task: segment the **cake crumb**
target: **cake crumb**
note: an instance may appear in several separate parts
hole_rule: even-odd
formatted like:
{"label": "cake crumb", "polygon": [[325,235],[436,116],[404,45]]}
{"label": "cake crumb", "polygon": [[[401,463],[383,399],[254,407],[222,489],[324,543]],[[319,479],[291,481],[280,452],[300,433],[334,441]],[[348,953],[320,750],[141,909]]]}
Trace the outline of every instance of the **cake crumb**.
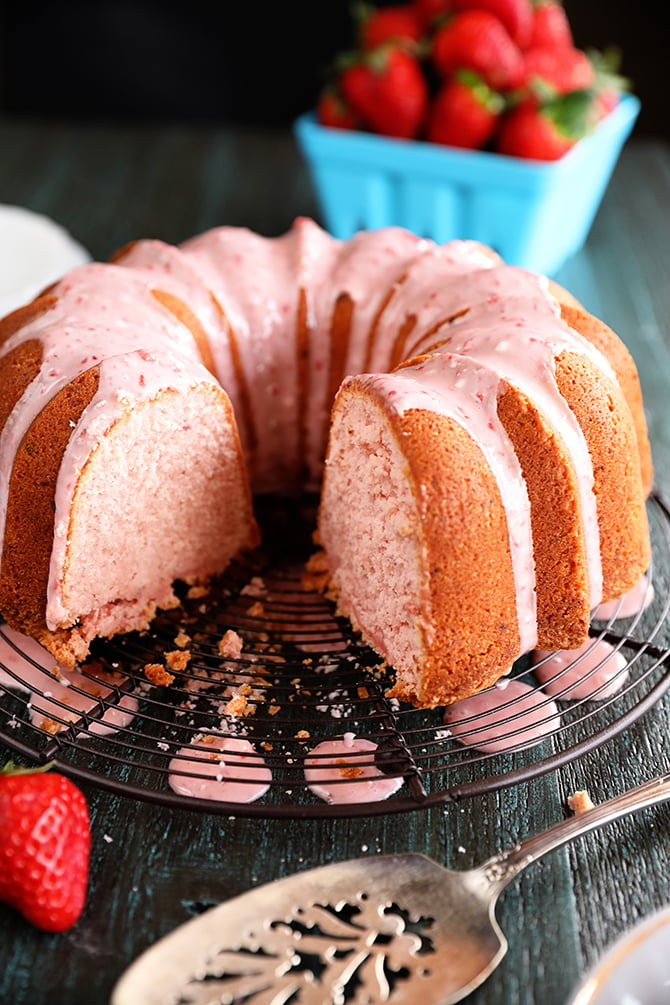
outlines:
{"label": "cake crumb", "polygon": [[233,629],[228,629],[218,643],[218,649],[219,655],[225,658],[236,658],[240,656],[243,646],[242,638]]}
{"label": "cake crumb", "polygon": [[587,790],[578,790],[571,796],[569,796],[567,801],[570,809],[575,815],[582,813],[594,808],[594,804]]}
{"label": "cake crumb", "polygon": [[184,670],[191,659],[191,655],[190,651],[184,650],[175,650],[164,653],[165,658],[167,665],[171,670],[180,671]]}
{"label": "cake crumb", "polygon": [[40,724],[40,728],[44,731],[53,735],[55,735],[63,729],[63,725],[50,717],[44,717]]}
{"label": "cake crumb", "polygon": [[307,561],[305,565],[305,569],[301,576],[301,584],[303,589],[321,592],[325,589],[329,581],[329,573],[326,553],[322,549],[313,553]]}
{"label": "cake crumb", "polygon": [[262,577],[254,576],[247,585],[245,585],[241,591],[241,595],[248,595],[257,597],[266,595],[268,591]]}
{"label": "cake crumb", "polygon": [[227,703],[225,707],[225,713],[236,716],[243,716],[248,713],[248,701],[246,695],[238,694]]}
{"label": "cake crumb", "polygon": [[353,779],[360,777],[363,773],[362,768],[348,763],[345,759],[337,758],[336,762],[338,766],[338,772],[341,777]]}
{"label": "cake crumb", "polygon": [[246,613],[252,617],[262,617],[265,613],[265,609],[263,604],[261,601],[257,601],[248,608]]}
{"label": "cake crumb", "polygon": [[174,644],[180,648],[184,648],[188,645],[191,640],[190,636],[184,632],[180,631],[174,640]]}
{"label": "cake crumb", "polygon": [[169,673],[161,664],[153,663],[149,663],[144,666],[144,674],[151,683],[159,685],[168,685],[174,682],[175,678],[173,674]]}
{"label": "cake crumb", "polygon": [[209,593],[209,587],[202,585],[197,586],[191,586],[186,594],[189,599],[198,599],[207,596]]}
{"label": "cake crumb", "polygon": [[302,739],[306,739],[310,738],[310,732],[304,729],[301,729],[295,733],[295,738]]}

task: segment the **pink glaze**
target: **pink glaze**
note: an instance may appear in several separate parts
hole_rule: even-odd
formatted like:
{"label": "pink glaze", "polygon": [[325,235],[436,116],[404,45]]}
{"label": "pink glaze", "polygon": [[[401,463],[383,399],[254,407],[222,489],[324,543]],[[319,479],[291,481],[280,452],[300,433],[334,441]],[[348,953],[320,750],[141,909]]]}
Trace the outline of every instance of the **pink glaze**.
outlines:
{"label": "pink glaze", "polygon": [[[449,267],[459,281],[442,285],[436,282],[436,267],[430,258],[418,264],[416,270],[418,283],[408,283],[391,306],[395,308],[384,321],[394,327],[401,325],[407,316],[416,316],[417,321],[407,345],[408,352],[412,355],[430,351],[440,340],[454,337],[451,325],[465,312],[488,305],[496,305],[499,313],[502,299],[523,298],[528,301],[528,314],[531,318],[538,302],[543,313],[554,320],[558,315],[556,301],[548,291],[548,280],[520,268],[494,262],[479,252],[484,261],[479,263],[474,253],[460,261],[456,259]],[[466,315],[460,319],[465,324]],[[445,251],[452,247],[446,244]]]}
{"label": "pink glaze", "polygon": [[431,245],[410,264],[402,281],[396,285],[389,302],[379,320],[374,346],[367,368],[370,372],[386,372],[394,362],[392,355],[396,335],[408,323],[412,326],[404,347],[405,359],[419,353],[422,338],[430,334],[425,347],[437,339],[436,330],[460,311],[469,306],[468,293],[472,288],[476,300],[492,285],[495,290],[495,260],[477,242],[456,240],[440,246]]}
{"label": "pink glaze", "polygon": [[313,302],[315,326],[310,335],[310,375],[308,389],[307,457],[310,471],[320,472],[325,451],[327,419],[332,402],[329,394],[331,353],[331,328],[338,298],[345,292],[354,305],[342,376],[360,372],[363,368],[369,336],[376,316],[394,283],[400,280],[411,261],[433,242],[422,242],[416,235],[397,227],[359,232],[346,242],[337,242],[334,256],[327,255],[328,270],[321,273],[321,281],[311,287],[309,296]]}
{"label": "pink glaze", "polygon": [[249,741],[209,734],[195,737],[191,745],[181,748],[169,764],[169,784],[176,793],[197,798],[238,803],[247,803],[255,801],[267,792],[272,778],[270,770]]}
{"label": "pink glaze", "polygon": [[256,433],[256,445],[251,457],[251,477],[254,491],[263,492],[284,489],[298,469],[297,366],[295,339],[297,319],[296,260],[298,231],[293,229],[280,237],[267,239],[244,228],[220,227],[185,242],[181,249],[185,257],[200,274],[221,306],[235,334],[251,403]]}
{"label": "pink glaze", "polygon": [[[414,264],[424,257],[434,258],[433,283],[492,263],[475,242],[453,242],[443,248],[396,227],[360,232],[347,242],[335,240],[310,220],[298,218],[290,231],[280,237],[267,239],[241,228],[221,227],[195,237],[181,245],[182,261],[177,269],[162,249],[157,248],[155,264],[168,271],[165,284],[179,296],[173,273],[182,273],[183,263],[200,277],[222,308],[235,333],[251,403],[253,431],[242,429],[242,443],[249,444],[255,434],[259,446],[251,452],[252,482],[258,492],[287,486],[287,471],[297,470],[304,461],[309,487],[318,488],[325,446],[326,422],[331,403],[331,327],[338,299],[344,291],[355,305],[342,366],[342,374],[359,373],[367,359],[370,335],[389,292],[401,285]],[[307,329],[307,364],[309,372],[302,401],[298,380],[295,332],[300,295],[305,297]],[[239,401],[237,382],[228,365],[222,373],[217,360],[217,374],[236,405]],[[296,457],[300,444],[295,434],[303,422],[306,457]],[[385,369],[393,343],[383,337],[382,348]],[[124,260],[133,265],[135,251]],[[152,256],[148,247],[143,267]]]}
{"label": "pink glaze", "polygon": [[[123,254],[116,264],[125,269],[129,269],[138,277],[143,277],[151,288],[168,292],[183,302],[195,315],[210,339],[212,353],[217,352],[219,339],[214,340],[222,330],[221,313],[211,292],[186,255],[177,247],[158,240],[147,239],[135,242]],[[225,356],[225,366],[229,366],[229,358]],[[217,372],[224,367],[216,366]]]}
{"label": "pink glaze", "polygon": [[618,599],[598,605],[592,613],[592,619],[600,621],[607,621],[632,617],[644,611],[652,603],[654,596],[653,584],[649,581],[647,576],[643,575],[631,590]]}
{"label": "pink glaze", "polygon": [[626,660],[623,654],[604,640],[589,639],[580,649],[553,652],[538,650],[533,653],[534,673],[546,694],[561,700],[603,700],[618,692],[627,679]]}
{"label": "pink glaze", "polygon": [[402,786],[403,778],[384,775],[372,762],[378,744],[346,732],[343,737],[321,743],[311,751],[304,763],[305,778],[311,791],[320,798],[329,803],[349,804],[385,800]]}
{"label": "pink glaze", "polygon": [[565,351],[584,355],[611,379],[615,380],[610,365],[596,349],[569,328],[560,318],[558,304],[542,287],[535,276],[509,266],[501,266],[491,272],[500,276],[499,283],[503,288],[507,273],[519,284],[527,283],[529,289],[522,295],[506,297],[494,295],[479,301],[469,311],[440,333],[448,341],[445,348],[451,352],[474,355],[481,362],[493,368],[503,379],[526,395],[548,419],[553,429],[559,431],[573,462],[580,497],[592,607],[600,601],[602,594],[602,572],[592,464],[583,434],[575,417],[557,388],[554,375],[556,357]]}
{"label": "pink glaze", "polygon": [[[85,667],[87,675],[65,669],[37,642],[3,624],[0,636],[0,662],[10,673],[0,669],[0,683],[7,688],[14,688],[30,693],[30,717],[33,724],[50,732],[56,732],[66,728],[65,724],[79,722],[84,716],[97,710],[101,701],[107,703],[114,692],[111,686],[123,683],[122,676],[96,671],[93,663]],[[80,739],[88,735],[105,736],[129,726],[138,710],[137,698],[125,693],[117,704],[108,705],[102,717],[94,720],[78,734]]]}
{"label": "pink glaze", "polygon": [[[157,240],[142,240],[134,243],[118,262],[118,266],[131,270],[137,276],[142,276],[153,289],[170,294],[183,303],[194,314],[206,337],[213,363],[215,375],[229,395],[236,414],[241,414],[240,398],[225,320],[220,306],[194,265],[179,248]],[[239,430],[243,434],[247,433],[246,427]]]}
{"label": "pink glaze", "polygon": [[447,707],[443,718],[452,735],[465,745],[474,747],[482,752],[496,753],[537,744],[547,735],[560,727],[560,718],[557,705],[541,691],[517,680],[502,679],[493,687]]}

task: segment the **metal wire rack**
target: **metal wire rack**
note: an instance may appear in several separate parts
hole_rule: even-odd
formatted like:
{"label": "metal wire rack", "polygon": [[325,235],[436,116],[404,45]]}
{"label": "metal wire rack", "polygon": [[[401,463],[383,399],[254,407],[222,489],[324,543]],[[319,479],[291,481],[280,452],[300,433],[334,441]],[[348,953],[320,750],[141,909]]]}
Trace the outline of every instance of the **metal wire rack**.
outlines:
{"label": "metal wire rack", "polygon": [[[180,808],[230,815],[323,817],[368,815],[417,810],[516,784],[569,762],[620,733],[653,706],[669,688],[670,511],[664,499],[655,493],[648,504],[654,554],[649,574],[654,599],[642,614],[592,624],[593,643],[603,639],[626,656],[616,693],[601,700],[558,700],[560,720],[554,719],[555,705],[540,689],[527,658],[517,662],[511,676],[534,687],[549,731],[539,742],[529,742],[514,697],[506,703],[497,729],[507,749],[494,753],[482,751],[445,726],[442,710],[417,710],[385,696],[393,677],[305,577],[304,562],[310,551],[315,501],[267,502],[260,515],[264,548],[234,565],[206,596],[185,592],[182,606],[157,618],[149,632],[135,633],[97,644],[90,660],[71,676],[53,674],[53,661],[35,644],[0,624],[0,741],[23,758],[40,763],[52,760],[69,776],[128,796]],[[305,759],[319,743],[347,733],[370,740],[377,748],[355,758],[355,770],[347,771],[348,753],[315,755],[331,792],[346,784],[351,801],[329,803],[314,792],[305,775]],[[382,802],[370,796],[365,781],[358,782],[359,766],[373,768],[383,779],[396,779],[397,791]],[[145,667],[153,665],[169,670],[171,683],[151,683]],[[476,714],[458,724],[475,742],[480,723]],[[216,749],[229,745],[223,770]]]}

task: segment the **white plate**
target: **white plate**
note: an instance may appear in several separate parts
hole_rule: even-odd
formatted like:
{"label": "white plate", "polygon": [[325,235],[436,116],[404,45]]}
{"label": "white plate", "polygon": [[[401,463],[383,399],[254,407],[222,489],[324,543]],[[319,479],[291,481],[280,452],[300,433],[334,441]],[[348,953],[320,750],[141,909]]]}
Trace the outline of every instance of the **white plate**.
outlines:
{"label": "white plate", "polygon": [[58,279],[71,268],[89,261],[91,257],[84,247],[72,238],[67,230],[49,218],[20,206],[0,205],[0,317],[30,301],[46,287]]}
{"label": "white plate", "polygon": [[670,907],[666,907],[648,917],[615,942],[589,974],[567,1005],[667,1005],[670,1001]]}

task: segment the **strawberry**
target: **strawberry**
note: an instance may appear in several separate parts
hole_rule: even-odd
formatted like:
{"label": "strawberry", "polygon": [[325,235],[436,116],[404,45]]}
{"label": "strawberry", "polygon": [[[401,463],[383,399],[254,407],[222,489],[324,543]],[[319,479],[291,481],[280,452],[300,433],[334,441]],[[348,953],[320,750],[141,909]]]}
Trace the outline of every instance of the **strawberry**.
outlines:
{"label": "strawberry", "polygon": [[434,98],[429,116],[426,137],[430,142],[472,149],[482,148],[492,136],[504,105],[502,96],[488,87],[481,78],[469,71],[458,71],[453,78],[445,82]]}
{"label": "strawberry", "polygon": [[61,932],[73,925],[83,910],[87,888],[90,845],[89,814],[84,796],[76,786],[60,773],[43,773],[49,768],[24,769],[8,764],[0,772],[0,900],[18,910],[29,922],[46,931]]}
{"label": "strawberry", "polygon": [[391,45],[382,47],[357,57],[352,63],[339,72],[339,86],[346,101],[370,129],[381,134],[399,138],[413,138],[417,136],[424,120],[428,102],[428,86],[419,63],[416,58],[404,50]]}
{"label": "strawberry", "polygon": [[599,122],[617,107],[621,98],[621,92],[612,86],[598,91],[593,96],[592,117],[595,124]]}
{"label": "strawberry", "polygon": [[340,94],[331,88],[322,93],[317,105],[317,118],[320,124],[331,128],[350,129],[357,129],[360,123],[357,115],[346,103]]}
{"label": "strawberry", "polygon": [[431,30],[443,20],[453,9],[453,0],[413,0],[412,5],[419,19],[425,30]]}
{"label": "strawberry", "polygon": [[460,11],[474,9],[486,10],[498,18],[505,27],[513,41],[522,48],[526,47],[530,41],[533,22],[533,10],[531,0],[453,0],[453,6],[455,10]]}
{"label": "strawberry", "polygon": [[391,42],[409,47],[410,51],[417,46],[423,36],[423,23],[410,3],[377,9],[366,6],[359,10],[360,23],[359,28],[360,43],[363,50],[370,51],[386,43]]}
{"label": "strawberry", "polygon": [[586,53],[574,47],[565,47],[560,49],[539,47],[529,48],[523,55],[524,69],[526,85],[532,88],[539,80],[543,85],[548,85],[559,94],[566,94],[572,91],[591,88],[595,81],[595,70],[592,62]]}
{"label": "strawberry", "polygon": [[432,57],[437,70],[443,78],[449,78],[457,69],[469,69],[479,73],[488,85],[495,90],[513,89],[523,81],[523,60],[521,51],[498,18],[486,10],[465,10],[439,28],[434,37]]}
{"label": "strawberry", "polygon": [[594,68],[595,76],[595,82],[593,88],[592,119],[596,124],[616,107],[623,93],[629,91],[631,87],[631,81],[620,74],[621,55],[618,49],[612,47],[604,52],[589,50],[589,57]]}
{"label": "strawberry", "polygon": [[556,160],[563,157],[590,129],[589,113],[591,102],[590,93],[583,91],[576,91],[567,95],[555,97],[540,104],[533,100],[522,101],[503,118],[497,137],[496,148],[498,152],[512,156],[545,161]]}
{"label": "strawberry", "polygon": [[532,27],[528,47],[539,47],[553,49],[571,48],[574,44],[572,32],[566,12],[560,0],[540,0],[533,9]]}

